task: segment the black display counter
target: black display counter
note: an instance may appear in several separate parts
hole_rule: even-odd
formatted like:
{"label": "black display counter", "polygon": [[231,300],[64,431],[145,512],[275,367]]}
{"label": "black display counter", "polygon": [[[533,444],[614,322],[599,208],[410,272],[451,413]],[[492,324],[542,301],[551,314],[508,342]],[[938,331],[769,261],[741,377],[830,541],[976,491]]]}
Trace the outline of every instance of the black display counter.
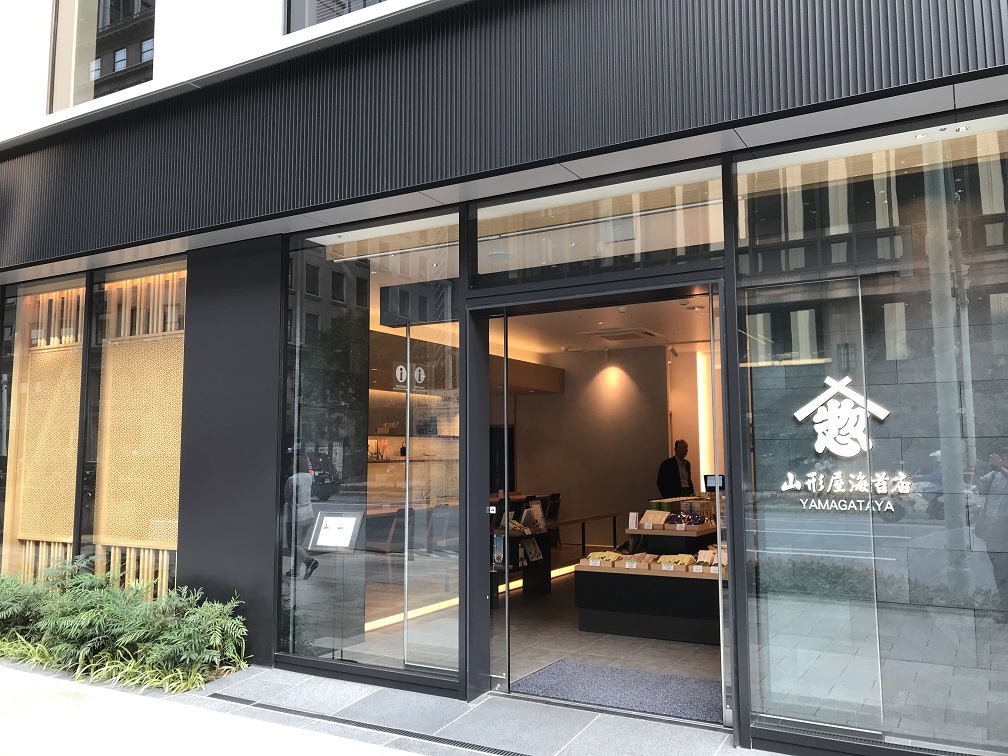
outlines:
{"label": "black display counter", "polygon": [[638,572],[620,568],[594,568],[579,566],[575,571],[575,604],[579,611],[579,629],[583,631],[716,645],[720,645],[719,576],[647,571]]}
{"label": "black display counter", "polygon": [[[631,540],[631,551],[636,552],[644,552],[659,555],[687,553],[695,553],[700,549],[712,546],[717,544],[717,534],[715,525],[705,525],[698,527],[687,527],[683,531],[667,530],[626,529],[626,533]],[[640,540],[634,542],[635,538]]]}
{"label": "black display counter", "polygon": [[[547,594],[551,593],[551,562],[550,535],[548,531],[528,535],[512,533],[508,538],[509,550],[508,569],[511,581],[521,577],[522,581],[522,591],[526,593]],[[519,567],[519,545],[522,540],[534,540],[543,557]],[[492,571],[491,580],[492,600],[495,604],[499,594],[498,588],[505,582],[505,574],[502,564]]]}

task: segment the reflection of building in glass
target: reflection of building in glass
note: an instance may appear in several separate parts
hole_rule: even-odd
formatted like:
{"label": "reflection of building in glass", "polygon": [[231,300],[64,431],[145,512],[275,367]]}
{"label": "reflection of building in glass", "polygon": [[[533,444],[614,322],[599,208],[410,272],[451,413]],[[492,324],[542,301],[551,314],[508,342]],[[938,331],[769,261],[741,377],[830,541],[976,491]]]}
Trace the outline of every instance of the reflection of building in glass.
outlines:
{"label": "reflection of building in glass", "polygon": [[57,110],[94,99],[151,80],[153,75],[155,0],[99,0],[95,3],[77,0],[58,4],[52,99],[52,109]]}
{"label": "reflection of building in glass", "polygon": [[295,31],[334,19],[358,10],[377,5],[385,0],[289,0],[289,16],[288,31]]}

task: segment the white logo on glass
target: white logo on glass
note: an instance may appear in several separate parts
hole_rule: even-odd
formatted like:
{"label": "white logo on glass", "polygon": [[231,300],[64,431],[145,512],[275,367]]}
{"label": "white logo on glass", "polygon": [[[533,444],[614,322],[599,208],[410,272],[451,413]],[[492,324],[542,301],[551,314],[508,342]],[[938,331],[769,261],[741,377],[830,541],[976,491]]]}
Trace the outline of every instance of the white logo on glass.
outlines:
{"label": "white logo on glass", "polygon": [[799,409],[794,415],[798,422],[804,422],[811,414],[818,437],[814,446],[817,454],[827,450],[840,457],[851,458],[869,450],[872,445],[867,436],[868,415],[881,421],[888,417],[889,411],[848,388],[853,379],[846,377],[839,381],[826,377],[825,382],[830,388]]}

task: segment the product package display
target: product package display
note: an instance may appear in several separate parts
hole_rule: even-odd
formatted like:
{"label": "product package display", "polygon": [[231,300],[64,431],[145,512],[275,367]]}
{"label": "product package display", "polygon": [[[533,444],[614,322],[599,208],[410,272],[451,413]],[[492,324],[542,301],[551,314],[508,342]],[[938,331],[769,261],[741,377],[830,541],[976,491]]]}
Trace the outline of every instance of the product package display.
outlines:
{"label": "product package display", "polygon": [[542,560],[543,556],[535,539],[531,538],[525,538],[520,541],[525,554],[527,562],[532,562]]}
{"label": "product package display", "polygon": [[508,522],[508,529],[512,534],[527,535],[532,535],[532,529],[524,525],[511,517]]}
{"label": "product package display", "polygon": [[641,529],[649,530],[652,529],[661,529],[667,521],[669,517],[669,513],[665,511],[648,509],[640,518],[639,523]]}
{"label": "product package display", "polygon": [[590,553],[580,561],[579,568],[603,568],[641,572],[687,573],[691,576],[711,576],[719,574],[727,565],[727,551],[726,546],[720,550],[716,547],[710,547],[695,554],[689,553],[659,555],[647,553],[623,554],[613,551],[600,551]]}
{"label": "product package display", "polygon": [[698,553],[697,558],[698,563],[714,566],[718,565],[727,566],[727,547],[723,546],[720,550],[716,547],[711,547]]}
{"label": "product package display", "polygon": [[673,513],[668,516],[668,524],[682,524],[698,526],[705,524],[708,520],[703,514],[682,511],[677,513]]}

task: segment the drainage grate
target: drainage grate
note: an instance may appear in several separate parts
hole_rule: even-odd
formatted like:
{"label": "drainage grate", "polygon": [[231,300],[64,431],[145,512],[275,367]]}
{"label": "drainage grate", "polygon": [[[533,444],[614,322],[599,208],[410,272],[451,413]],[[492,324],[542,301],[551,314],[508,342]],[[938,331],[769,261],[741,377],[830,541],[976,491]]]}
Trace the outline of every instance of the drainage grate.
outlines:
{"label": "drainage grate", "polygon": [[422,733],[354,720],[259,702],[220,693],[211,693],[207,697],[261,709],[339,724],[437,744],[465,749],[495,756],[529,756],[526,754]]}
{"label": "drainage grate", "polygon": [[219,693],[212,693],[207,695],[208,698],[213,698],[233,703],[244,705],[250,705],[254,704],[254,701],[247,699],[226,695]]}

